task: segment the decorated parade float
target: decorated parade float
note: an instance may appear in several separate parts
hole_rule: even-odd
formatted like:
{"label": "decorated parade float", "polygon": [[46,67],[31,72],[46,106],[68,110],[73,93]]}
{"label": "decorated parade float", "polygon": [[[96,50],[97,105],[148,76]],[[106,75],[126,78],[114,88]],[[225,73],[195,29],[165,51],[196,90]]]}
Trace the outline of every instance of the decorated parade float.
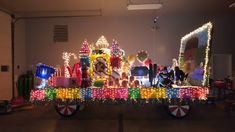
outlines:
{"label": "decorated parade float", "polygon": [[[31,91],[30,97],[30,101],[36,104],[51,103],[55,105],[55,108],[58,113],[63,116],[70,116],[75,114],[81,105],[86,104],[125,104],[129,105],[134,104],[154,104],[166,105],[171,115],[177,117],[183,117],[189,114],[191,104],[206,101],[209,93],[209,55],[212,25],[210,22],[188,34],[181,39],[181,42],[178,60],[173,58],[171,66],[163,66],[159,64],[153,64],[146,51],[140,51],[135,55],[125,56],[125,51],[119,47],[118,42],[114,39],[110,45],[104,36],[101,36],[95,44],[90,46],[87,40],[84,41],[80,50],[78,53],[72,53],[66,52],[62,53],[62,58],[64,62],[63,66],[50,66],[40,63],[36,67],[36,73],[35,75],[40,82]],[[75,63],[70,65],[70,59],[74,59]]]}

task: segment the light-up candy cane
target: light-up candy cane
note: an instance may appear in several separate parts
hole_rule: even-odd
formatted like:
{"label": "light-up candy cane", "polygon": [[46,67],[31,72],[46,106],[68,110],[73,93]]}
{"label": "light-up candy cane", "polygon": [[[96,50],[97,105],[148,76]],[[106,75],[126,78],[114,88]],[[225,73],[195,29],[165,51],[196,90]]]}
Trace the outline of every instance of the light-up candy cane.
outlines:
{"label": "light-up candy cane", "polygon": [[77,60],[77,56],[73,53],[63,52],[63,56],[62,57],[64,60],[64,68],[65,72],[64,70],[65,75],[64,76],[68,78],[70,77],[70,75],[67,67],[69,67],[70,57],[73,56],[75,60],[76,58]]}

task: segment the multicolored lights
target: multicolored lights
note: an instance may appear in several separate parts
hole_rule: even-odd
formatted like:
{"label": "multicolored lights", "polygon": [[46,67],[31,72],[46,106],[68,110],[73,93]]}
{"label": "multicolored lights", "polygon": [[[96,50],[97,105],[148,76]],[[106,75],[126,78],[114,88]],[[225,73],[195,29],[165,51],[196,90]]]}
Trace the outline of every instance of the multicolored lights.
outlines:
{"label": "multicolored lights", "polygon": [[[94,47],[89,45],[86,39],[83,43],[78,56],[75,53],[63,52],[64,67],[58,67],[54,69],[53,74],[48,74],[51,73],[47,69],[39,68],[37,76],[42,78],[44,83],[40,86],[44,89],[32,89],[31,92],[30,99],[32,102],[43,101],[70,100],[75,101],[100,100],[110,99],[114,101],[121,99],[128,100],[134,100],[167,99],[192,99],[206,100],[210,90],[205,86],[208,74],[207,69],[209,52],[210,32],[213,24],[209,23],[204,25],[200,28],[182,38],[179,59],[179,65],[181,65],[185,48],[186,42],[194,34],[200,33],[202,31],[208,31],[208,38],[206,50],[206,55],[204,69],[205,70],[202,85],[198,86],[180,86],[172,85],[172,88],[155,88],[144,82],[149,82],[148,76],[149,72],[149,68],[147,67],[152,62],[147,52],[142,50],[136,55],[130,55],[125,59],[125,52],[119,46],[116,40],[113,40],[111,47],[105,37],[101,36],[97,41]],[[144,67],[146,70],[141,69],[144,74],[134,74],[133,70],[140,67]],[[70,62],[71,57],[74,59],[80,59],[74,63],[72,68]],[[139,66],[134,66],[135,59],[139,61]],[[174,58],[175,66],[178,66],[176,58],[175,60]],[[49,85],[46,84],[47,81]]]}
{"label": "multicolored lights", "polygon": [[185,88],[59,88],[53,89],[55,88],[39,89],[35,89],[31,91],[31,98],[30,96],[31,101],[42,101],[60,99],[77,99],[81,100],[88,99],[167,99],[177,98],[186,99],[197,99],[204,100],[206,99],[209,92],[208,88],[200,87],[189,87]]}
{"label": "multicolored lights", "polygon": [[97,49],[108,48],[109,46],[109,44],[106,38],[102,35],[97,41],[95,45]]}

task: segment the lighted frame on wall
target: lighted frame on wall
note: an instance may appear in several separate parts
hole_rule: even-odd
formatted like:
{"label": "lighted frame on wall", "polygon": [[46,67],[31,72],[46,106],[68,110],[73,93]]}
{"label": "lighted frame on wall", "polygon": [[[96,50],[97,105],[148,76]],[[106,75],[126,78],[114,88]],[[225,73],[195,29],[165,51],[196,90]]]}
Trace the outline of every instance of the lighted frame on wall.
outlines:
{"label": "lighted frame on wall", "polygon": [[209,59],[210,43],[211,39],[212,27],[213,27],[211,22],[209,22],[207,23],[195,30],[191,32],[183,37],[182,36],[181,43],[179,57],[179,65],[181,69],[184,69],[184,55],[186,46],[188,41],[193,38],[195,37],[199,37],[203,36],[200,34],[206,33],[207,37],[205,51],[204,61],[203,68],[203,78],[201,82],[201,85],[204,86],[208,85],[209,69],[208,67]]}

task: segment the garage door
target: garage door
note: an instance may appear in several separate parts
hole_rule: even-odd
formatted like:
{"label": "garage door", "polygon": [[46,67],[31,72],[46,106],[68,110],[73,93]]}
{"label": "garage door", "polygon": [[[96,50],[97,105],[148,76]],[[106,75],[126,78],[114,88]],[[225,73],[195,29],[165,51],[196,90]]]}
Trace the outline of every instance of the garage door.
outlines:
{"label": "garage door", "polygon": [[7,100],[11,99],[12,91],[12,82],[11,57],[11,17],[8,15],[0,11],[0,100],[7,99]]}

